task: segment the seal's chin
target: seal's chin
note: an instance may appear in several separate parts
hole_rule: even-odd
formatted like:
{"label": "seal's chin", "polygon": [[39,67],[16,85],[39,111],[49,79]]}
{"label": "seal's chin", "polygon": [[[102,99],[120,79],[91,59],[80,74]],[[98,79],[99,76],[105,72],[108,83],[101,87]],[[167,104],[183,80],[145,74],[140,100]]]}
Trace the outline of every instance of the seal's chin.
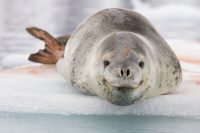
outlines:
{"label": "seal's chin", "polygon": [[141,99],[141,97],[137,90],[137,87],[127,86],[129,85],[117,86],[113,86],[108,83],[107,82],[104,92],[105,92],[105,96],[107,100],[113,104],[121,106],[125,106],[130,105],[137,101]]}
{"label": "seal's chin", "polygon": [[110,98],[109,97],[109,101],[113,104],[123,106],[131,105],[132,104],[136,101],[138,101],[140,96],[137,96],[135,93],[135,88],[131,87],[127,87],[127,86],[125,87],[114,87],[110,93],[112,94]]}

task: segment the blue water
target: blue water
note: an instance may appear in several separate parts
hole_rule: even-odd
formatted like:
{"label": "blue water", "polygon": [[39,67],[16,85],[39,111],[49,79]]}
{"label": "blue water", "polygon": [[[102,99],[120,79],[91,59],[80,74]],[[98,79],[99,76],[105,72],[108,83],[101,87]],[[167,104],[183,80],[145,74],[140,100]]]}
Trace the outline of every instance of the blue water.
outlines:
{"label": "blue water", "polygon": [[0,133],[190,133],[188,132],[196,133],[200,133],[200,120],[191,119],[187,118],[169,117],[161,117],[139,116],[126,115],[120,116],[113,116],[115,115],[107,116],[96,116],[92,115],[88,116],[78,115],[66,116],[62,115],[44,114],[33,114],[7,113],[3,112],[5,113],[0,113]]}

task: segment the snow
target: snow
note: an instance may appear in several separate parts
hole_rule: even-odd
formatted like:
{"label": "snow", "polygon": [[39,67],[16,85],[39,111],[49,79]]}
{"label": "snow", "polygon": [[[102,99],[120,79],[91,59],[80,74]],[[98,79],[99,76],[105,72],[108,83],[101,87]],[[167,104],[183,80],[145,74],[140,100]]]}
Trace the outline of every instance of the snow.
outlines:
{"label": "snow", "polygon": [[[28,56],[23,55],[19,56],[19,54],[17,57],[13,56],[8,57],[3,61],[3,65],[9,66],[11,67],[13,65],[5,65],[13,63],[14,68],[4,68],[0,69],[0,111],[18,112],[33,113],[46,113],[70,115],[74,114],[95,115],[109,115],[113,114],[120,115],[126,114],[156,116],[178,116],[200,118],[200,70],[200,64],[193,62],[193,63],[182,60],[181,63],[183,70],[183,81],[181,85],[174,93],[167,95],[163,95],[140,101],[132,105],[128,106],[119,106],[113,105],[102,99],[96,96],[91,96],[85,95],[78,91],[74,88],[66,81],[59,75],[54,66],[44,65],[31,66],[24,58]],[[187,42],[168,40],[170,43],[172,48],[181,59],[184,55],[183,59],[191,53],[187,50],[188,43],[190,43],[190,49],[193,53],[189,59],[192,58],[194,60],[200,60],[199,46],[199,42]],[[17,69],[15,64],[18,64],[18,60],[20,65],[29,65]],[[180,50],[183,52],[179,52],[179,48],[183,48]]]}

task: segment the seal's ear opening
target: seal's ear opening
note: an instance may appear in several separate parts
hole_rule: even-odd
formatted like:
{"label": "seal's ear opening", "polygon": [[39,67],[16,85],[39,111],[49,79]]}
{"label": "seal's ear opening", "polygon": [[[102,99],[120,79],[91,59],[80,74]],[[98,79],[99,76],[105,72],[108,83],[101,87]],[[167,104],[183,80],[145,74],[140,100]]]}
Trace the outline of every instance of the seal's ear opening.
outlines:
{"label": "seal's ear opening", "polygon": [[45,42],[45,49],[41,50],[40,50],[36,53],[30,55],[28,59],[31,61],[40,63],[45,64],[56,64],[59,58],[63,57],[64,53],[64,49],[67,42],[70,36],[68,35],[63,36],[56,38],[55,38],[47,32],[39,28],[35,27],[30,27],[25,29],[29,32],[27,33],[29,33],[36,38],[37,38]]}

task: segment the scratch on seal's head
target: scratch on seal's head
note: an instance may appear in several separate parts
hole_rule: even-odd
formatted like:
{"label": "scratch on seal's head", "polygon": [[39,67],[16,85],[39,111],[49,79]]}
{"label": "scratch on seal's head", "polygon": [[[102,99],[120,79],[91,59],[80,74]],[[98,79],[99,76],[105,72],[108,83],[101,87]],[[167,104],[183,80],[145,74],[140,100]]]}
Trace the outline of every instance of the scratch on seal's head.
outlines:
{"label": "scratch on seal's head", "polygon": [[[142,99],[147,87],[149,68],[148,61],[146,57],[146,54],[144,42],[138,37],[132,33],[128,32],[115,32],[106,37],[100,44],[96,56],[98,63],[97,67],[101,67],[101,71],[97,72],[97,79],[101,87],[97,88],[102,90],[100,91],[104,94],[101,95],[110,102],[114,104],[123,106],[132,104],[136,101]],[[98,92],[99,95],[99,89]]]}

